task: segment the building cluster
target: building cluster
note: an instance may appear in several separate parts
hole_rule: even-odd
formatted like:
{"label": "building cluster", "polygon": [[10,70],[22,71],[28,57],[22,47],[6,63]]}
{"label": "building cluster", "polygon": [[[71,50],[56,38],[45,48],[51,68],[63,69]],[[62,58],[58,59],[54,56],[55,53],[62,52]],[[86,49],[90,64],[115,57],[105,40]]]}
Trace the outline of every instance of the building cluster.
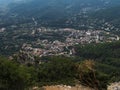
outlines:
{"label": "building cluster", "polygon": [[[34,42],[34,46],[35,45],[40,47],[34,48],[33,49],[32,44],[30,44],[24,43],[22,47],[22,50],[26,52],[28,52],[33,55],[41,57],[43,56],[60,55],[65,55],[70,56],[75,54],[74,46],[78,44],[82,44],[95,43],[109,42],[119,40],[119,36],[115,35],[105,31],[99,30],[87,30],[89,31],[83,30],[76,30],[68,28],[62,29],[57,29],[59,30],[55,29],[54,30],[52,29],[40,28],[36,30],[33,30],[31,34],[35,36],[37,34],[47,33],[51,33],[58,32],[58,33],[62,32],[64,34],[64,32],[70,33],[66,35],[63,35],[65,38],[65,40],[63,41],[56,40],[52,41],[46,39],[42,40],[38,39],[38,40]],[[54,36],[53,37],[54,39]]]}
{"label": "building cluster", "polygon": [[120,90],[120,82],[114,82],[116,83],[111,83],[113,84],[109,85],[107,90]]}

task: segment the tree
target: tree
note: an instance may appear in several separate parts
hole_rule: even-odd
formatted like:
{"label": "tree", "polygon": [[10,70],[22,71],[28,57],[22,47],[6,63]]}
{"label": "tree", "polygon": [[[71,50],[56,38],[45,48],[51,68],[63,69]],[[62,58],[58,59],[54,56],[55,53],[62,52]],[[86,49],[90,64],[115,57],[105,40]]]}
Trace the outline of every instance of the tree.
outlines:
{"label": "tree", "polygon": [[96,77],[96,72],[94,68],[95,66],[95,62],[92,60],[86,60],[78,64],[76,64],[76,69],[77,73],[76,78],[77,76],[77,81],[78,79],[80,84],[94,88],[95,90],[99,90],[99,85],[100,87],[99,82]]}
{"label": "tree", "polygon": [[[34,79],[33,81],[34,74],[33,71],[35,70],[31,69],[33,68],[29,69],[27,67],[20,65],[19,65],[12,61],[7,60],[6,58],[0,57],[0,90],[9,90],[7,89],[12,90],[24,90],[25,88],[33,83]],[[32,80],[32,83],[31,82]]]}

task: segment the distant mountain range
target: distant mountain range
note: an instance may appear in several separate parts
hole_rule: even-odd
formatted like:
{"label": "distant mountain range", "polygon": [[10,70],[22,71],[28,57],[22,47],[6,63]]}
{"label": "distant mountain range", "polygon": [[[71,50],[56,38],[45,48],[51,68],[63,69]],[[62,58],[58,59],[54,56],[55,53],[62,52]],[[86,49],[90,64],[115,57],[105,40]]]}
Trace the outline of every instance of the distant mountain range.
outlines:
{"label": "distant mountain range", "polygon": [[48,16],[50,12],[50,14],[53,13],[57,14],[58,13],[63,15],[67,13],[71,14],[75,13],[84,12],[93,11],[102,9],[116,6],[120,5],[120,0],[113,0],[115,1],[111,0],[32,0],[27,3],[18,4],[20,3],[12,5],[11,5],[10,9],[11,8],[10,12],[15,13],[19,14],[17,15],[28,16],[34,16],[36,14],[37,16],[37,14],[41,16],[48,14]]}
{"label": "distant mountain range", "polygon": [[[78,19],[77,20],[75,19],[74,20],[74,24],[79,23],[82,23],[82,19],[80,22],[81,17],[84,21],[83,17],[86,16],[90,19],[92,18],[92,20],[97,18],[98,19],[104,19],[106,20],[114,23],[115,22],[117,23],[119,19],[119,14],[120,0],[22,0],[14,0],[14,3],[13,0],[9,0],[9,3],[8,7],[9,9],[7,13],[3,16],[0,17],[3,17],[5,23],[9,23],[10,26],[10,22],[6,21],[8,20],[9,19],[13,21],[12,24],[21,23],[27,23],[33,21],[30,19],[34,17],[39,23],[40,23],[44,26],[60,26],[58,27],[67,26],[74,26],[76,25],[72,25],[73,23],[69,24],[68,22],[69,25],[65,25],[68,20],[69,22],[73,21],[73,17],[74,18],[77,16]],[[2,2],[3,3],[8,2],[5,0],[1,0],[0,3]],[[18,4],[18,1],[22,1],[20,2]],[[7,20],[6,19],[4,18],[7,18]],[[15,2],[17,1],[17,3]],[[79,19],[79,22],[78,21]],[[2,24],[3,26],[3,23]]]}

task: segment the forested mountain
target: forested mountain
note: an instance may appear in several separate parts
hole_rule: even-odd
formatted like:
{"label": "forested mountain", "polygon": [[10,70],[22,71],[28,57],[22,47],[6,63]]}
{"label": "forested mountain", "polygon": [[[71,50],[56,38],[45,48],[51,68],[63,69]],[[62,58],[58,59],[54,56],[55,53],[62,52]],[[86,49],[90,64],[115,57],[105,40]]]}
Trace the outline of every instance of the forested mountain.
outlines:
{"label": "forested mountain", "polygon": [[57,0],[33,0],[29,2],[24,4],[18,4],[20,3],[11,6],[10,9],[11,7],[10,11],[11,13],[15,13],[19,16],[20,14],[21,18],[23,16],[35,17],[37,18],[48,17],[53,18],[51,17],[56,17],[56,18],[65,16],[66,14],[71,15],[77,14],[81,12],[84,12],[93,11],[109,7],[112,7],[120,4],[120,1],[118,0],[114,0],[114,2],[111,0],[84,0]]}
{"label": "forested mountain", "polygon": [[71,18],[70,18],[65,21],[71,22],[66,24],[69,26],[71,26],[75,28],[77,27],[79,29],[83,29],[81,28],[86,29],[91,29],[98,30],[96,29],[103,30],[112,31],[112,32],[120,34],[117,32],[119,32],[120,26],[119,21],[120,23],[120,19],[119,15],[120,17],[120,13],[119,11],[120,5],[112,7],[102,9],[92,12],[86,13],[81,15],[77,14]]}
{"label": "forested mountain", "polygon": [[96,18],[100,20],[103,19],[106,21],[111,23],[116,26],[120,28],[119,21],[120,23],[120,19],[119,15],[120,17],[120,12],[119,11],[120,5],[115,7],[114,7],[102,10],[96,12],[91,15],[93,18]]}
{"label": "forested mountain", "polygon": [[[59,26],[55,24],[55,23],[60,24],[62,23],[65,26],[66,21],[71,19],[71,18],[76,16],[77,15],[82,15],[84,14],[88,16],[88,13],[93,13],[97,11],[99,12],[101,10],[114,7],[120,5],[120,1],[118,0],[85,0],[27,0],[29,1],[24,1],[24,3],[18,3],[14,2],[10,4],[9,5],[8,7],[9,9],[6,15],[4,15],[5,19],[4,17],[3,19],[4,23],[0,25],[4,25],[4,24],[8,23],[8,25],[10,25],[9,21],[6,18],[7,18],[12,19],[10,20],[14,22],[11,24],[22,23],[27,23],[33,21],[30,19],[34,17],[39,23],[40,23],[45,26],[57,26],[55,27]],[[4,1],[0,1],[4,3],[6,2]],[[98,18],[100,17],[102,16],[98,16]],[[106,11],[104,14],[107,13]],[[60,26],[61,28],[63,25]],[[74,21],[77,22],[77,21],[78,20]],[[72,26],[70,25],[69,25],[67,26]],[[17,0],[19,1],[21,0]],[[104,16],[106,16],[107,14]]]}
{"label": "forested mountain", "polygon": [[[87,11],[87,10],[89,11],[89,10],[97,10],[97,9],[105,8],[105,7],[113,7],[114,6],[120,5],[120,1],[119,0],[114,0],[114,1],[113,0],[108,0],[106,1],[106,0],[75,0],[73,1],[73,0],[35,0],[36,1],[32,0],[32,1],[29,0],[29,2],[24,4],[19,4],[19,5],[18,4],[15,4],[15,6],[12,6],[12,11],[13,11],[19,14],[23,14],[20,11],[23,10],[23,13],[24,11],[27,11],[26,14],[29,14],[31,12],[32,13],[33,10],[37,12],[35,14],[37,13],[40,13],[42,9],[42,14],[44,12],[44,10],[47,10],[48,11],[48,10],[52,10],[52,8],[56,8],[59,11],[60,10],[61,11],[61,10],[65,10],[69,12],[72,11],[73,14],[73,10],[74,12],[78,12],[79,11],[80,12],[80,10],[85,9]],[[50,8],[47,10],[47,8]],[[31,10],[31,11],[30,11]],[[75,11],[74,10],[75,10]],[[55,11],[54,11],[55,12]],[[28,12],[29,12],[29,13]]]}

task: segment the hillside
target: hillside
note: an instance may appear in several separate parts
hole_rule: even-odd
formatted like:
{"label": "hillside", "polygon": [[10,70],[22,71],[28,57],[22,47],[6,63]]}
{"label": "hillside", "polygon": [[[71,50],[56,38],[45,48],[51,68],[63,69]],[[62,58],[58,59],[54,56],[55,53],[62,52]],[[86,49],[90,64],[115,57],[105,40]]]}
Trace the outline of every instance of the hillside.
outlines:
{"label": "hillside", "polygon": [[[101,9],[105,9],[116,6],[120,5],[120,1],[118,0],[114,0],[114,3],[113,0],[107,0],[109,1],[103,0],[70,0],[34,0],[30,0],[25,3],[15,3],[9,4],[9,11],[5,14],[7,15],[2,16],[2,21],[4,21],[0,26],[4,26],[8,25],[15,24],[31,23],[32,21],[31,19],[34,17],[40,25],[49,27],[70,27],[70,26],[74,28],[76,23],[77,23],[77,21],[76,19],[74,24],[73,22],[72,25],[68,23],[66,24],[67,21],[70,20],[78,15],[80,15],[84,16],[84,13],[86,13],[85,16],[89,14],[87,13],[90,13],[101,10]],[[78,23],[85,23],[82,20]],[[13,21],[12,23],[8,21],[9,18],[12,22]],[[81,27],[77,26],[76,24],[76,27],[79,27],[81,30]],[[82,18],[84,18],[83,16]],[[99,16],[98,17],[99,19]]]}
{"label": "hillside", "polygon": [[119,64],[120,60],[120,54],[119,56],[120,50],[120,42],[112,42],[114,43],[110,43],[96,44],[92,44],[83,46],[81,45],[76,46],[76,56],[77,56],[83,59],[91,59],[96,61],[97,62],[97,66],[96,66],[98,71],[102,72],[100,73],[108,77],[108,81],[110,82],[113,81],[111,82],[116,82],[120,81],[120,71],[119,67],[120,63]]}
{"label": "hillside", "polygon": [[96,26],[97,25],[96,27],[102,30],[102,29],[116,33],[120,34],[120,22],[119,24],[120,20],[120,16],[119,18],[120,14],[119,10],[120,6],[115,6],[117,7],[113,7],[111,8],[105,9],[95,12],[90,15],[90,18],[94,19],[92,20],[97,20]]}
{"label": "hillside", "polygon": [[0,86],[0,89],[5,90],[8,88],[11,88],[11,90],[24,90],[24,88],[28,88],[31,86],[37,85],[41,87],[41,86],[56,85],[68,85],[72,86],[77,85],[81,85],[94,88],[96,90],[106,90],[108,85],[111,83],[120,81],[120,68],[119,70],[120,62],[120,54],[119,56],[120,48],[120,42],[112,42],[114,43],[110,43],[96,44],[97,45],[89,44],[84,46],[78,45],[80,46],[76,46],[76,56],[74,57],[57,56],[45,57],[40,58],[36,57],[35,61],[36,62],[32,64],[30,63],[19,64],[18,59],[22,61],[25,59],[25,55],[23,56],[19,56],[19,55],[13,58],[13,60],[9,60],[5,58],[1,57],[0,58],[0,70],[1,68],[0,75],[0,81],[5,81],[0,83],[3,86]]}

